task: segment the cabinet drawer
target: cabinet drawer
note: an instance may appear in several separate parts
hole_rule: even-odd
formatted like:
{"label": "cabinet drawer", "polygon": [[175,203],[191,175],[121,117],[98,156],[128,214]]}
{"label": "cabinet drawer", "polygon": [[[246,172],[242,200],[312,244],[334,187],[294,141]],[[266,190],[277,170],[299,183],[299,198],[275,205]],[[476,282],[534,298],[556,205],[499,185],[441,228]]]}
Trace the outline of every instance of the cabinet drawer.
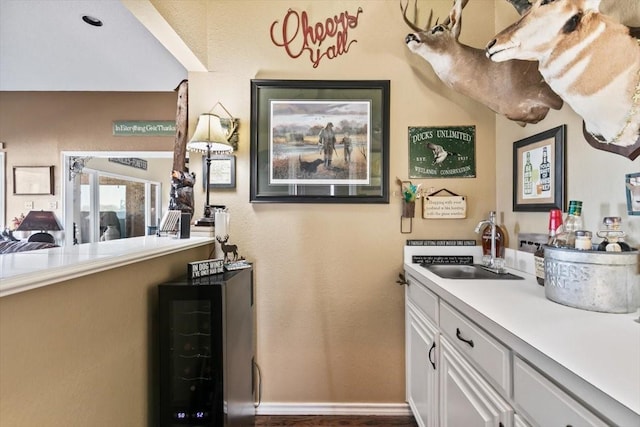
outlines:
{"label": "cabinet drawer", "polygon": [[510,395],[511,368],[510,361],[510,350],[504,346],[479,327],[443,302],[440,306],[440,329],[449,336],[456,347],[485,371],[497,387],[501,387],[506,394]]}
{"label": "cabinet drawer", "polygon": [[535,425],[544,426],[556,425],[561,426],[604,426],[608,425],[554,384],[547,379],[521,359],[516,356],[514,360],[514,401]]}
{"label": "cabinet drawer", "polygon": [[408,280],[409,285],[406,288],[406,294],[413,304],[420,309],[423,314],[437,326],[438,315],[437,317],[438,298],[434,293],[430,291],[423,285],[419,283],[416,279],[409,275]]}

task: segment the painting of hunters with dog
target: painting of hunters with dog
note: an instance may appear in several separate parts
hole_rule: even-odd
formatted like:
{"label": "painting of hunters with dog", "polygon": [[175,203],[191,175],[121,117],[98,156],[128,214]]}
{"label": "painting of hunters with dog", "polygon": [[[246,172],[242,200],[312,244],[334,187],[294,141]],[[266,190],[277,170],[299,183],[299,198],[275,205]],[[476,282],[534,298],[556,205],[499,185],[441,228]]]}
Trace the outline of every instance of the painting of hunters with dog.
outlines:
{"label": "painting of hunters with dog", "polygon": [[370,133],[371,105],[369,101],[305,101],[271,101],[270,182],[274,184],[370,184]]}

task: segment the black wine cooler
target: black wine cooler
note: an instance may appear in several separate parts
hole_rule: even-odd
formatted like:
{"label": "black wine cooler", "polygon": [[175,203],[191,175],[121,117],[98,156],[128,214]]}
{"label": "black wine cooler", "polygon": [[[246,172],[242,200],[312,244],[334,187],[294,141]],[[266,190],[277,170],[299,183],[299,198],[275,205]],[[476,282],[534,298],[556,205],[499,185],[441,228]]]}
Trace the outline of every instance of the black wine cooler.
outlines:
{"label": "black wine cooler", "polygon": [[190,280],[186,279],[158,285],[159,307],[160,427],[199,426],[254,426],[254,382],[253,291],[252,268]]}

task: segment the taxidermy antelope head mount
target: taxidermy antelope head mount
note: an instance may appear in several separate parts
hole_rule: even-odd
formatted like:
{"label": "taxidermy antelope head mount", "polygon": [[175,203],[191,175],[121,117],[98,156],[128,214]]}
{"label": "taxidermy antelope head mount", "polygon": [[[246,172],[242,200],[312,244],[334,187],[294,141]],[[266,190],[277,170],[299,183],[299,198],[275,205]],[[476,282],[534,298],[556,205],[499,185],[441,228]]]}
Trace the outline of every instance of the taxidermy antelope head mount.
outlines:
{"label": "taxidermy antelope head mount", "polygon": [[617,153],[634,160],[640,153],[640,47],[637,40],[630,36],[627,27],[598,12],[599,0],[536,0],[520,20],[498,33],[485,49],[489,58],[497,62],[516,60],[538,61],[541,74],[554,91],[561,96],[584,121],[585,136],[588,142],[596,148]]}
{"label": "taxidermy antelope head mount", "polygon": [[422,29],[409,20],[406,13],[408,6],[400,5],[405,23],[415,32],[406,35],[405,42],[409,50],[425,59],[429,63],[440,80],[454,90],[480,102],[494,111],[522,125],[539,122],[546,116],[550,108],[557,109],[562,107],[563,102],[544,81],[537,69],[537,64],[525,61],[510,61],[502,63],[495,63],[488,59],[483,51],[460,43],[458,39],[461,29],[462,10],[469,0],[456,0],[448,18],[441,24],[431,25],[430,18],[426,29]]}

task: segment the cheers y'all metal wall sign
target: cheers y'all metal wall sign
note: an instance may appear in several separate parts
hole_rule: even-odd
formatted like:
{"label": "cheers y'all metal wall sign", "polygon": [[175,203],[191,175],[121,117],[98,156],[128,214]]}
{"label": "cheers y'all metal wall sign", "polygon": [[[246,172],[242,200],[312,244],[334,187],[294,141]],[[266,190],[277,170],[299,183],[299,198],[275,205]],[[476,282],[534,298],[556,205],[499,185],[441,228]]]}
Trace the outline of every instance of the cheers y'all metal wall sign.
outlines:
{"label": "cheers y'all metal wall sign", "polygon": [[287,11],[282,21],[277,20],[272,23],[270,29],[271,40],[277,46],[283,48],[289,57],[296,59],[306,53],[311,61],[313,68],[317,68],[323,58],[332,59],[347,53],[352,44],[357,43],[357,40],[350,38],[350,31],[357,27],[362,10],[360,6],[354,14],[346,11],[328,17],[312,23],[306,11],[301,12],[291,9]]}
{"label": "cheers y'all metal wall sign", "polygon": [[475,126],[452,126],[448,127],[408,127],[409,151],[409,178],[445,178],[462,177],[467,178],[476,176],[475,157]]}

